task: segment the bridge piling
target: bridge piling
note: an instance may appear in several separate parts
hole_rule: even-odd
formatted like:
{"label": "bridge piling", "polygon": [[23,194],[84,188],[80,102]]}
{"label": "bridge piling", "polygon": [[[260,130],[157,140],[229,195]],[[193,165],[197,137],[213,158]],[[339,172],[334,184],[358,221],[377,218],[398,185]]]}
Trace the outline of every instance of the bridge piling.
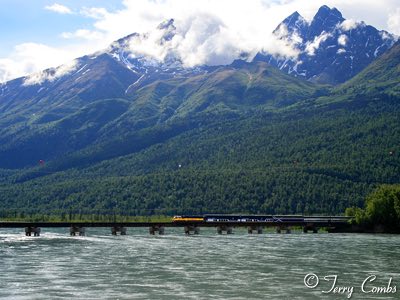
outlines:
{"label": "bridge piling", "polygon": [[200,233],[200,228],[197,226],[193,225],[189,225],[184,227],[184,231],[186,235],[190,235],[191,233],[196,234],[196,235]]}
{"label": "bridge piling", "polygon": [[276,228],[276,232],[279,234],[283,233],[282,232],[283,230],[286,234],[290,234],[291,232],[291,228],[288,226],[277,226]]}
{"label": "bridge piling", "polygon": [[233,227],[228,225],[221,225],[217,227],[217,233],[219,234],[223,234],[221,233],[226,232],[226,234],[233,234]]}
{"label": "bridge piling", "polygon": [[159,235],[163,235],[165,232],[165,228],[164,226],[157,225],[149,227],[149,233],[154,236],[157,231]]}
{"label": "bridge piling", "polygon": [[249,226],[248,229],[248,234],[253,234],[253,232],[257,234],[262,234],[263,232],[263,227],[261,226]]}
{"label": "bridge piling", "polygon": [[76,236],[78,234],[80,236],[85,236],[85,228],[80,226],[71,226],[70,229],[70,235],[72,236]]}
{"label": "bridge piling", "polygon": [[318,233],[319,228],[317,227],[313,224],[307,224],[307,225],[303,227],[303,233],[308,233],[308,231],[312,231],[314,233]]}
{"label": "bridge piling", "polygon": [[118,235],[116,234],[120,233],[120,235],[126,235],[127,231],[126,227],[120,226],[113,226],[115,227],[111,227],[111,231],[112,235]]}
{"label": "bridge piling", "polygon": [[33,236],[40,236],[41,230],[41,228],[37,227],[26,227],[25,230],[25,235],[28,236],[32,236],[33,233]]}

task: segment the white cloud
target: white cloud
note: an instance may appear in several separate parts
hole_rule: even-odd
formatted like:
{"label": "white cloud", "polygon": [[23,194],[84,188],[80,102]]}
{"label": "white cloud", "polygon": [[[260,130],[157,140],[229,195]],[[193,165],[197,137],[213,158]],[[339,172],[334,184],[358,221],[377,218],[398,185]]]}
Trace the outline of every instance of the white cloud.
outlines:
{"label": "white cloud", "polygon": [[50,47],[46,45],[35,43],[25,43],[16,46],[13,53],[8,57],[0,59],[0,82],[4,82],[11,79],[39,72],[45,69],[65,64],[68,66],[77,57],[83,56],[87,51],[92,52],[97,47],[91,48],[91,46],[87,44],[85,50],[82,44],[61,48]]}
{"label": "white cloud", "polygon": [[86,17],[100,20],[108,16],[108,11],[104,8],[93,7],[89,8],[85,7],[80,11],[80,14]]}
{"label": "white cloud", "polygon": [[55,68],[48,69],[46,70],[31,74],[25,78],[23,85],[26,86],[40,84],[46,81],[50,81],[51,82],[63,76],[72,72],[77,69],[79,63],[75,60],[73,60],[68,63]]}
{"label": "white cloud", "polygon": [[339,45],[343,46],[347,46],[346,45],[348,41],[348,36],[346,35],[340,35],[338,39],[338,41]]}
{"label": "white cloud", "polygon": [[400,35],[400,7],[393,12],[389,15],[388,23],[388,27],[391,32],[395,34]]}
{"label": "white cloud", "polygon": [[305,50],[306,51],[308,55],[312,56],[315,55],[315,51],[320,48],[321,43],[325,42],[331,35],[330,33],[322,32],[320,36],[315,37],[313,42],[307,44]]}
{"label": "white cloud", "polygon": [[400,8],[399,0],[382,0],[378,1],[374,0],[315,0],[312,1],[308,0],[280,0],[289,11],[294,8],[308,20],[312,18],[318,8],[322,5],[327,5],[330,7],[335,7],[341,11],[344,17],[344,18],[359,21],[365,21],[366,24],[372,25],[380,30],[389,30],[387,22],[390,14],[398,8]]}
{"label": "white cloud", "polygon": [[[231,62],[243,52],[253,54],[261,50],[284,56],[296,56],[297,52],[292,47],[294,41],[278,40],[272,33],[273,29],[279,24],[287,13],[283,11],[278,14],[274,13],[275,10],[282,10],[281,6],[276,4],[266,7],[263,0],[253,0],[251,6],[242,1],[221,0],[217,1],[207,0],[200,1],[172,0],[157,1],[139,0],[124,0],[126,9],[113,13],[106,13],[104,18],[97,21],[94,26],[100,31],[106,32],[115,39],[132,33],[132,28],[136,28],[135,32],[152,32],[161,21],[171,18],[176,19],[177,35],[169,46],[179,53],[186,66],[193,66],[200,63],[215,64],[226,64]],[[168,51],[154,44],[157,39],[157,33],[152,33],[144,45],[132,45],[135,52],[151,55],[162,60]]]}
{"label": "white cloud", "polygon": [[251,56],[256,54],[253,48],[241,43],[240,37],[230,31],[220,19],[215,16],[203,13],[192,16],[188,16],[176,24],[176,28],[172,40],[160,42],[165,34],[165,30],[152,30],[144,36],[137,36],[132,38],[129,44],[129,50],[136,56],[146,55],[151,57],[155,60],[162,62],[167,58],[173,55],[179,58],[185,67],[193,67],[204,64],[211,65],[220,65],[229,64],[243,53],[247,53]]}
{"label": "white cloud", "polygon": [[104,34],[101,32],[93,30],[83,29],[79,29],[74,32],[63,32],[60,36],[66,39],[76,39],[95,40],[100,40],[104,38]]}
{"label": "white cloud", "polygon": [[[343,16],[353,20],[343,23],[343,28],[349,29],[357,25],[362,20],[366,20],[372,15],[388,15],[387,7],[394,6],[397,0],[383,0],[389,6],[383,6],[381,2],[377,5],[376,0],[322,0],[311,1],[307,0],[279,0],[275,1],[261,0],[190,0],[123,0],[124,9],[114,12],[109,12],[98,8],[86,9],[86,13],[96,19],[94,26],[99,32],[103,32],[111,41],[134,32],[142,33],[152,31],[163,20],[175,18],[178,30],[185,31],[181,28],[191,24],[186,35],[180,34],[181,39],[176,38],[175,42],[180,41],[182,45],[174,45],[181,54],[188,65],[192,65],[198,62],[208,62],[220,63],[230,61],[236,54],[244,52],[254,53],[262,49],[270,53],[293,57],[297,55],[294,45],[301,42],[301,38],[295,38],[278,40],[271,33],[279,23],[292,12],[297,11],[310,21],[321,5],[326,4],[332,7],[336,7],[343,12]],[[151,44],[151,37],[142,48],[142,52],[150,53],[159,59],[165,56],[167,51]],[[210,22],[219,22],[218,31],[208,35],[208,41],[201,40],[201,35],[204,30],[208,32],[212,27]],[[323,40],[317,40],[309,46],[309,50],[312,54]],[[202,29],[197,23],[202,23],[199,18],[204,18],[204,24],[207,28]],[[199,34],[199,39],[192,37]]]}
{"label": "white cloud", "polygon": [[292,43],[293,45],[300,44],[304,41],[302,39],[301,37],[296,29],[292,32],[294,33],[289,33],[287,26],[284,24],[280,24],[274,32],[274,36],[275,34],[279,39],[283,39],[287,41],[288,43]]}
{"label": "white cloud", "polygon": [[45,9],[48,10],[58,13],[63,14],[72,14],[72,10],[69,8],[63,5],[57,3],[53,3],[55,4],[45,6]]}
{"label": "white cloud", "polygon": [[364,25],[364,23],[360,22],[357,21],[352,19],[349,19],[344,21],[340,24],[339,28],[345,31],[349,31],[354,29],[361,25]]}
{"label": "white cloud", "polygon": [[[122,9],[110,11],[100,7],[84,7],[75,12],[65,6],[55,3],[45,8],[60,13],[73,13],[88,18],[88,26],[58,34],[67,39],[67,46],[45,46],[47,51],[36,51],[39,44],[26,43],[21,47],[32,49],[33,53],[18,50],[6,57],[0,59],[0,80],[6,80],[33,72],[63,64],[72,59],[107,47],[111,42],[134,32],[144,33],[150,32],[148,41],[141,48],[136,45],[136,49],[141,53],[149,53],[157,59],[163,59],[172,51],[177,51],[186,65],[191,66],[200,63],[228,63],[244,51],[252,54],[262,49],[269,52],[286,56],[295,57],[297,53],[293,46],[300,39],[278,40],[271,34],[277,25],[292,12],[297,11],[307,20],[311,20],[320,6],[324,4],[338,8],[349,21],[342,24],[343,28],[350,29],[362,20],[380,29],[388,29],[399,34],[400,28],[399,21],[400,9],[398,0],[312,0],[190,0],[121,0],[123,5]],[[160,22],[171,18],[176,19],[177,35],[164,49],[154,45],[157,34],[154,30]],[[307,46],[310,54],[314,53],[324,39],[319,39]]]}

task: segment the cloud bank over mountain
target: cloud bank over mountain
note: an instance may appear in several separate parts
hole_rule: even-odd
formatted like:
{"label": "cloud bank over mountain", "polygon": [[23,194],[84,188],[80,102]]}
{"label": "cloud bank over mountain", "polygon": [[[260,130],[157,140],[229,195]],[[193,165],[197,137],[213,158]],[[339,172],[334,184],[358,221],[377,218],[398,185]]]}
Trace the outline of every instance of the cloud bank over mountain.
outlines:
{"label": "cloud bank over mountain", "polygon": [[[234,0],[191,0],[123,0],[123,9],[111,11],[101,7],[83,7],[78,10],[69,8],[67,3],[55,3],[42,8],[66,15],[73,14],[89,20],[92,24],[86,28],[80,28],[66,32],[60,32],[60,36],[69,42],[68,47],[55,45],[43,45],[27,41],[23,46],[17,45],[14,52],[7,57],[0,59],[0,82],[69,62],[76,57],[105,48],[113,41],[135,32],[146,35],[146,39],[142,39],[142,43],[129,43],[135,52],[152,56],[157,60],[165,60],[171,52],[179,56],[184,66],[191,67],[203,64],[213,65],[228,64],[238,57],[251,57],[261,50],[276,55],[293,58],[298,54],[291,41],[279,40],[271,33],[282,19],[294,11],[299,11],[307,21],[312,18],[319,6],[326,4],[332,7],[336,7],[344,13],[344,17],[348,19],[343,26],[351,27],[358,21],[363,20],[381,29],[396,31],[400,22],[400,3],[396,0],[385,0],[378,3],[374,0],[356,0],[351,2],[343,0],[310,1],[306,0]],[[161,31],[156,29],[158,24],[168,19],[174,19],[175,32],[171,39],[162,44],[156,43],[160,38]],[[44,51],[37,51],[41,46]],[[310,53],[315,48],[310,47]]]}

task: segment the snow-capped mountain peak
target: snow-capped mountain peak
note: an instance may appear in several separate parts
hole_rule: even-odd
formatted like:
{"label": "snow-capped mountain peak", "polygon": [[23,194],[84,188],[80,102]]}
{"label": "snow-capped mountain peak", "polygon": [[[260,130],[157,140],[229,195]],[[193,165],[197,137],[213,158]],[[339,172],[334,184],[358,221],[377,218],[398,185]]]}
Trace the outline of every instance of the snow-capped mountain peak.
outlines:
{"label": "snow-capped mountain peak", "polygon": [[176,28],[174,24],[174,19],[170,19],[161,23],[153,30],[144,34],[135,33],[127,36],[113,43],[107,52],[110,55],[117,60],[123,63],[134,72],[145,74],[150,73],[173,73],[186,72],[189,68],[185,68],[181,59],[174,49],[173,40],[176,34]]}
{"label": "snow-capped mountain peak", "polygon": [[283,39],[294,42],[298,41],[298,38],[301,38],[301,43],[309,25],[307,21],[296,11],[288,17],[280,24],[277,27],[274,31],[274,35],[278,36]]}
{"label": "snow-capped mountain peak", "polygon": [[290,31],[294,31],[296,30],[301,32],[304,28],[308,25],[306,20],[296,11],[285,19],[275,30],[274,32],[277,32],[282,25],[285,25],[288,30]]}
{"label": "snow-capped mountain peak", "polygon": [[275,57],[266,53],[258,54],[255,59],[269,62],[284,71],[295,76],[304,77],[309,80],[324,83],[340,83],[349,79],[358,73],[376,58],[392,47],[396,40],[395,36],[385,31],[379,31],[375,28],[364,23],[352,20],[346,20],[338,10],[324,5],[318,11],[313,20],[309,23],[296,11],[281,23],[273,33],[279,39],[285,41],[293,47],[299,54],[297,58],[287,58]]}
{"label": "snow-capped mountain peak", "polygon": [[342,23],[345,20],[342,15],[340,11],[335,8],[330,9],[328,6],[325,5],[320,8],[310,24],[308,31],[308,40],[320,35],[323,31],[330,32],[336,28],[338,24]]}

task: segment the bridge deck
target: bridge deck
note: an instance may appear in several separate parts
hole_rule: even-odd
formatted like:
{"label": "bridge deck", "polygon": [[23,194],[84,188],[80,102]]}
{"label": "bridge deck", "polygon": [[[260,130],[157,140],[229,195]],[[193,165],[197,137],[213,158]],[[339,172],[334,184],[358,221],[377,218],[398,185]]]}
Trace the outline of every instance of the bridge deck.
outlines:
{"label": "bridge deck", "polygon": [[173,227],[195,226],[202,227],[217,227],[222,225],[226,225],[236,227],[262,226],[266,227],[283,226],[306,226],[311,224],[318,227],[334,227],[348,225],[348,219],[342,218],[344,219],[317,218],[319,219],[306,219],[303,221],[286,221],[278,222],[280,221],[268,222],[248,222],[228,221],[220,222],[190,221],[168,222],[17,222],[13,221],[7,222],[0,222],[0,228],[15,228],[36,227],[49,228],[78,227],[150,227],[154,226]]}

